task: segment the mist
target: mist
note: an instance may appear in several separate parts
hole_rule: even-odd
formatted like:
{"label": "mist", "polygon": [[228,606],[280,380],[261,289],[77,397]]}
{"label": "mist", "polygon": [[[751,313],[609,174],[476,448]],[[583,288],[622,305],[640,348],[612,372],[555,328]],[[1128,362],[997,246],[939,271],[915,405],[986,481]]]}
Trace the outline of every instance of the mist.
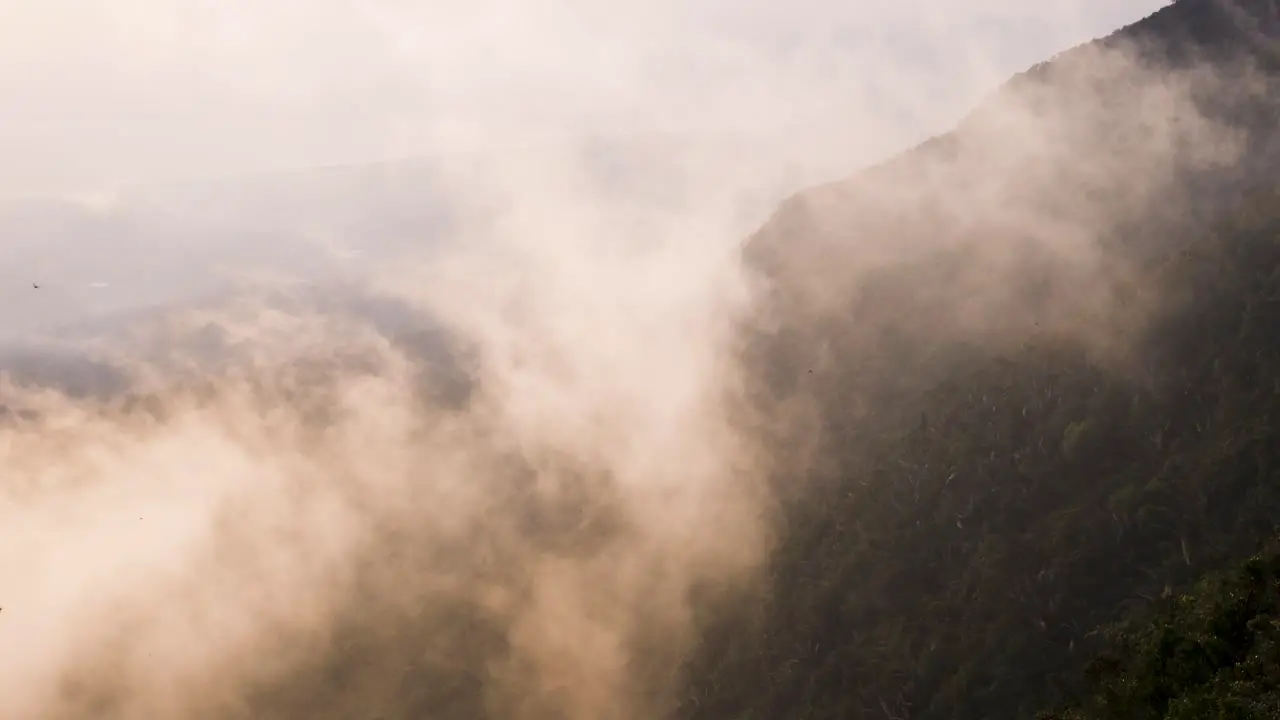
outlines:
{"label": "mist", "polygon": [[[822,401],[857,403],[874,388],[825,384],[828,370],[849,358],[892,367],[883,318],[912,311],[916,336],[998,347],[1044,332],[1116,358],[1162,298],[1130,287],[1137,258],[1114,252],[1105,239],[1180,193],[1176,178],[1234,164],[1246,149],[1238,129],[1205,111],[1197,94],[1220,83],[1207,66],[1157,70],[1136,46],[1076,50],[1056,84],[1073,106],[1028,84],[983,100],[1008,74],[1155,8],[1155,3],[1046,4],[954,3],[921,3],[918,27],[888,3],[800,4],[786,13],[759,5],[638,3],[607,12],[547,6],[545,16],[511,4],[220,4],[217,12],[180,4],[62,2],[5,8],[0,45],[27,65],[59,69],[43,90],[6,68],[0,82],[32,110],[1,136],[5,188],[56,198],[51,215],[14,210],[2,245],[6,304],[41,321],[11,320],[11,337],[71,350],[113,374],[91,393],[10,370],[3,393],[0,577],[0,716],[27,718],[390,717],[632,720],[676,715],[707,609],[757,599],[779,526],[780,484],[817,470]],[[865,280],[881,268],[938,262],[931,288],[879,288]],[[237,180],[218,176],[411,156],[412,164]],[[960,132],[911,156],[835,182],[961,119]],[[89,67],[116,51],[90,112],[84,112]],[[996,42],[1026,25],[1064,28],[1024,47]],[[142,289],[90,314],[81,299],[122,286]],[[795,348],[756,365],[747,335]],[[1125,89],[1123,112],[1092,92],[1096,78]],[[50,42],[4,43],[18,26]],[[905,56],[870,49],[914,38]],[[1032,292],[1018,283],[1032,266],[1044,282]],[[827,332],[853,312],[855,332]],[[42,288],[19,276],[38,264]],[[107,141],[127,124],[129,141]]]}

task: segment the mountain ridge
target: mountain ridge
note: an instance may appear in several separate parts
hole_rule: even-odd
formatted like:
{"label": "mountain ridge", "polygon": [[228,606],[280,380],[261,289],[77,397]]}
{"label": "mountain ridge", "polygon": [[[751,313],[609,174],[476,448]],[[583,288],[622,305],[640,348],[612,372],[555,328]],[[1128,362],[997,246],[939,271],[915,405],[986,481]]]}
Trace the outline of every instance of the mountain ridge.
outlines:
{"label": "mountain ridge", "polygon": [[792,195],[742,249],[763,291],[763,318],[747,328],[744,346],[759,417],[802,418],[784,429],[760,420],[780,498],[781,539],[760,597],[711,625],[704,654],[692,662],[692,695],[683,717],[934,718],[1024,718],[1082,693],[1085,660],[1103,647],[1098,630],[1121,618],[1142,616],[1159,597],[1246,556],[1276,535],[1280,338],[1280,202],[1275,183],[1279,144],[1275,1],[1181,0],[1104,38],[1069,50],[1004,84],[955,129],[849,178]]}

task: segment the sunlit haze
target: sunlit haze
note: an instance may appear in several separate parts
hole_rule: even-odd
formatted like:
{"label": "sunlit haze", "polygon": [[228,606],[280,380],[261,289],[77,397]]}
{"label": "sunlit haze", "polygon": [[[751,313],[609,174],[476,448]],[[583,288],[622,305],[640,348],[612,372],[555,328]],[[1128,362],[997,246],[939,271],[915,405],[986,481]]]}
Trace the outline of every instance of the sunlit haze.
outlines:
{"label": "sunlit haze", "polygon": [[980,0],[870,0],[578,2],[335,0],[4,0],[0,7],[0,196],[96,191],[126,183],[166,181],[372,161],[479,148],[498,149],[589,135],[624,136],[656,132],[745,133],[768,145],[787,135],[794,162],[833,158],[840,170],[890,154],[927,133],[941,130],[1012,72],[1148,14],[1165,3],[1158,0]]}

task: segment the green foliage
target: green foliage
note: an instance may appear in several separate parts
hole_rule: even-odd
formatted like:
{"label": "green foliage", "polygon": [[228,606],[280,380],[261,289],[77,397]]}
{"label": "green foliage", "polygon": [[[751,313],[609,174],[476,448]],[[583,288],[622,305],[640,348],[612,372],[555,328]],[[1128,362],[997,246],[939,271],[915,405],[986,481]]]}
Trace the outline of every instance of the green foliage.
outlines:
{"label": "green foliage", "polygon": [[1249,720],[1280,717],[1280,552],[1274,549],[1254,557],[1232,574],[1211,576],[1164,607],[1152,621],[1135,630],[1132,622],[1113,628],[1114,644],[1109,651],[1088,665],[1095,692],[1080,708],[1041,717],[1086,720],[1202,720],[1210,718]]}

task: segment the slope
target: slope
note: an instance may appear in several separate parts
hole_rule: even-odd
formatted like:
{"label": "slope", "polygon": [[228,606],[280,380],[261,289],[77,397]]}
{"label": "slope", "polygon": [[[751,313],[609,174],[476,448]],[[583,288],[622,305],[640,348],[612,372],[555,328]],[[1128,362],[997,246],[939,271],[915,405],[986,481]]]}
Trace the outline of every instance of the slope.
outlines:
{"label": "slope", "polygon": [[1076,693],[1081,669],[1098,641],[1096,629],[1253,550],[1274,532],[1280,491],[1280,199],[1273,180],[1278,155],[1276,73],[1278,3],[1182,0],[1115,35],[1071,51],[1013,80],[953,131],[857,177],[793,197],[745,249],[768,294],[764,313],[746,335],[761,437],[774,448],[782,530],[766,587],[709,621],[701,652],[690,661],[684,717],[933,718],[1025,717]]}

